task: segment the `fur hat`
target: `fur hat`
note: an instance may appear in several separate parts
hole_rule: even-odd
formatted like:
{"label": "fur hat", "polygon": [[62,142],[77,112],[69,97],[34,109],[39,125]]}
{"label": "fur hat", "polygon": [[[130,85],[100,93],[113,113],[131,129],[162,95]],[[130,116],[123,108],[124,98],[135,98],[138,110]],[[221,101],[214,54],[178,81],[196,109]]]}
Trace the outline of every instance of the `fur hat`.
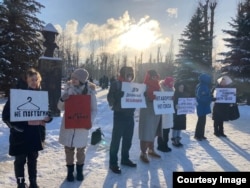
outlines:
{"label": "fur hat", "polygon": [[164,85],[170,87],[168,88],[172,88],[174,85],[174,78],[172,77],[166,77],[164,81]]}
{"label": "fur hat", "polygon": [[88,78],[89,74],[87,70],[82,68],[77,68],[79,69],[75,69],[71,76],[72,77],[73,77],[79,80],[81,83],[85,83]]}
{"label": "fur hat", "polygon": [[128,75],[132,76],[132,79],[134,79],[134,73],[133,68],[128,66],[125,66],[121,68],[120,71],[120,76],[121,78],[126,79],[126,78]]}

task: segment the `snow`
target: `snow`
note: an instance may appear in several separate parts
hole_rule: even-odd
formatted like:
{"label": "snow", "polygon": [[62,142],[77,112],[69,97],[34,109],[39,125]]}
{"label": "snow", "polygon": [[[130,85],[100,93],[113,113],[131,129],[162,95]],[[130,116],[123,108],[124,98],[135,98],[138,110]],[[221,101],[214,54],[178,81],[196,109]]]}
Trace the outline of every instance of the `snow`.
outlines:
{"label": "snow", "polygon": [[[139,159],[140,151],[138,135],[138,109],[135,114],[135,127],[132,147],[130,151],[130,156],[131,160],[137,163],[137,168],[132,168],[121,165],[122,174],[114,174],[109,169],[109,147],[112,130],[112,112],[109,107],[106,100],[107,90],[97,89],[98,105],[98,114],[90,133],[97,128],[101,127],[105,136],[101,142],[94,146],[90,144],[90,134],[89,137],[89,144],[86,151],[86,158],[84,168],[84,173],[85,179],[81,182],[77,181],[71,182],[65,182],[66,173],[65,158],[63,146],[58,143],[58,135],[61,121],[61,117],[55,117],[51,123],[47,124],[47,130],[46,147],[40,154],[38,161],[38,182],[41,188],[77,188],[81,187],[94,188],[104,188],[117,187],[121,188],[130,187],[155,188],[166,187],[171,188],[173,172],[176,171],[212,172],[210,171],[222,172],[249,171],[250,167],[250,147],[249,143],[250,135],[249,121],[250,113],[250,106],[244,105],[239,106],[241,117],[235,121],[226,122],[224,126],[225,132],[228,136],[227,138],[218,138],[213,135],[213,122],[211,118],[211,114],[207,115],[206,131],[205,135],[208,139],[204,141],[196,141],[193,137],[197,118],[196,114],[191,114],[187,115],[187,129],[182,132],[182,142],[185,146],[181,148],[174,148],[169,141],[172,152],[167,153],[163,153],[156,150],[161,155],[161,159],[150,158],[150,164],[143,164]],[[13,165],[14,158],[8,155],[8,142],[9,130],[0,118],[0,141],[1,145],[0,152],[0,187],[7,188],[16,187]],[[0,98],[0,112],[2,115],[2,108],[6,101],[6,98]],[[157,144],[155,141],[155,148]]]}

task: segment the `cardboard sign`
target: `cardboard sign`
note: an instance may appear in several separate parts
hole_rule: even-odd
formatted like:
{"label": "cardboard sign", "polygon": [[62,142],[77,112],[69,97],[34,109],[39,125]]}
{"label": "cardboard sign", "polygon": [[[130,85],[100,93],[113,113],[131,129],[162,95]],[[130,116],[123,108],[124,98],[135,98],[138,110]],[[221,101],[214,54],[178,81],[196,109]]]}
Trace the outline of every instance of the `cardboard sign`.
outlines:
{"label": "cardboard sign", "polygon": [[20,89],[11,89],[10,92],[10,119],[12,122],[21,121],[42,120],[46,117],[48,116],[48,105],[49,107],[48,100],[48,92],[46,91],[23,90]]}
{"label": "cardboard sign", "polygon": [[90,129],[91,127],[91,96],[89,95],[71,95],[68,100],[65,101],[65,128],[68,129],[79,128]]}
{"label": "cardboard sign", "polygon": [[216,88],[215,91],[216,101],[214,102],[219,103],[236,103],[236,88]]}
{"label": "cardboard sign", "polygon": [[177,115],[186,114],[194,114],[196,111],[196,106],[197,102],[195,98],[179,98],[178,100],[178,104]]}
{"label": "cardboard sign", "polygon": [[156,115],[163,114],[169,114],[174,113],[173,100],[173,96],[174,92],[173,91],[165,92],[155,91],[154,93],[156,97],[154,101],[153,102],[154,107],[154,111]]}
{"label": "cardboard sign", "polygon": [[145,84],[133,83],[126,82],[122,82],[122,91],[124,91],[124,95],[121,99],[121,107],[124,108],[146,108],[146,104],[145,100],[144,93],[146,89],[146,85]]}

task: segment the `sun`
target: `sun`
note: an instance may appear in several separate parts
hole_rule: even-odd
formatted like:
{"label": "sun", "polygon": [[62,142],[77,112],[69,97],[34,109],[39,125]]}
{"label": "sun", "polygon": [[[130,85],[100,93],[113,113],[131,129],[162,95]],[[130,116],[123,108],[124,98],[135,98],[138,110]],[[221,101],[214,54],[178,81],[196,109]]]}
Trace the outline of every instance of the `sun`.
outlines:
{"label": "sun", "polygon": [[157,41],[157,36],[155,32],[155,31],[144,25],[134,25],[134,26],[130,28],[127,32],[123,33],[120,37],[120,44],[122,47],[126,47],[134,49],[140,51],[148,48],[154,43]]}

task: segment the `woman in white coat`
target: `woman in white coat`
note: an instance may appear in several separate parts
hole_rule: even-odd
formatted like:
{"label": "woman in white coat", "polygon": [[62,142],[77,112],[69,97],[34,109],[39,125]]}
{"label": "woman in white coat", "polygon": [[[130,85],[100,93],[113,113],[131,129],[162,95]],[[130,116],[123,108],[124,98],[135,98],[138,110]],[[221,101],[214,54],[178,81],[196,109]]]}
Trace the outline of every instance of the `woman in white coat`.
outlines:
{"label": "woman in white coat", "polygon": [[[82,128],[77,128],[65,129],[65,115],[63,115],[62,122],[60,130],[59,138],[59,142],[64,145],[66,158],[66,164],[68,172],[67,175],[67,181],[74,181],[74,175],[73,177],[74,167],[74,155],[76,149],[76,169],[77,173],[76,180],[81,181],[84,179],[82,171],[85,159],[85,149],[87,145],[88,139],[89,130]],[[59,100],[57,105],[59,110],[64,111],[64,102],[68,99],[70,95],[77,95],[86,94],[91,96],[91,123],[93,123],[95,117],[97,112],[97,103],[96,96],[95,85],[87,81],[89,73],[85,69],[79,68],[74,71],[71,76],[71,80],[67,84],[65,87],[64,92]]]}
{"label": "woman in white coat", "polygon": [[[169,135],[170,130],[173,126],[173,114],[163,114],[161,118],[161,128],[162,126],[161,132],[161,136],[158,136],[157,141],[158,145],[157,149],[160,151],[165,152],[170,152],[172,149],[168,147]],[[161,91],[174,91],[174,78],[172,77],[166,77],[165,80],[161,80],[159,83],[160,85]]]}

